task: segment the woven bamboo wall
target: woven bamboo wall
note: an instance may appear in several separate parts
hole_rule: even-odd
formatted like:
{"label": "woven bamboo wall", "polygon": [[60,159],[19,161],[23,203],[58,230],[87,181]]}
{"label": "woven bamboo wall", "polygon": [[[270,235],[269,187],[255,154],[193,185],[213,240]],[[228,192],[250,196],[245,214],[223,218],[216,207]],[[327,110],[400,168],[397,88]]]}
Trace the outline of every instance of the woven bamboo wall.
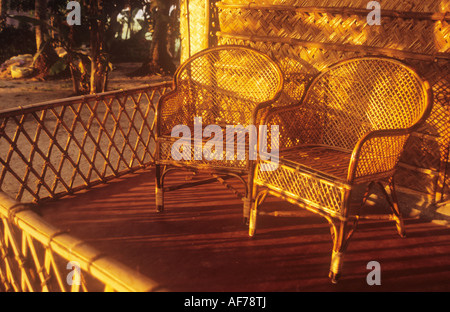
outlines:
{"label": "woven bamboo wall", "polygon": [[256,0],[252,1],[236,0],[217,1],[204,25],[208,30],[217,29],[215,40],[209,39],[209,44],[237,44],[250,46],[262,51],[279,60],[287,58],[301,58],[320,70],[329,65],[343,59],[363,55],[385,55],[398,58],[415,67],[433,85],[435,100],[434,107],[431,115],[423,129],[411,137],[397,180],[404,191],[420,196],[421,200],[431,204],[450,199],[450,174],[449,157],[450,135],[450,0],[416,0],[378,1],[381,5],[381,25],[368,25],[367,16],[371,10],[366,9],[369,0]]}

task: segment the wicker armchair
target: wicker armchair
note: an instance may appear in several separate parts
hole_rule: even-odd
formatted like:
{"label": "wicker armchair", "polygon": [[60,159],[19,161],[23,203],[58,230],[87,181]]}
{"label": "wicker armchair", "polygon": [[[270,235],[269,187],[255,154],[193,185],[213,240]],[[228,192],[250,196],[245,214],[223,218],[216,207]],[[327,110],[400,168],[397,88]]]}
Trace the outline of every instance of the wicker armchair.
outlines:
{"label": "wicker armchair", "polygon": [[[259,160],[256,164],[254,179],[249,227],[249,236],[255,235],[258,211],[267,194],[271,194],[325,217],[330,223],[333,245],[330,273],[331,281],[336,282],[340,275],[345,250],[360,218],[386,218],[395,220],[398,232],[402,236],[406,235],[396,196],[393,177],[405,143],[409,136],[430,113],[432,100],[429,84],[421,79],[413,70],[396,60],[382,57],[364,57],[351,59],[337,63],[315,77],[300,103],[287,107],[272,108],[261,123],[279,126],[279,154],[278,163]],[[393,212],[387,215],[360,215],[360,208],[364,206],[373,186],[379,186]],[[273,168],[265,171],[260,169],[263,164]],[[386,181],[389,186],[389,192],[382,186]],[[356,198],[358,186],[364,187]],[[283,212],[271,212],[270,215],[282,215]],[[268,137],[269,142],[276,139]]]}
{"label": "wicker armchair", "polygon": [[[244,217],[248,217],[249,212],[250,194],[246,179],[248,172],[248,139],[243,151],[237,145],[235,154],[231,157],[227,155],[224,145],[221,152],[217,145],[212,148],[205,149],[205,144],[214,137],[218,139],[217,144],[226,144],[226,125],[247,127],[255,124],[261,110],[274,103],[280,96],[283,86],[283,76],[279,66],[266,55],[253,49],[241,46],[220,46],[201,51],[190,58],[179,67],[174,76],[174,90],[161,98],[158,103],[156,117],[156,207],[159,212],[164,210],[164,192],[218,181],[224,183],[231,177],[237,178],[245,185],[244,194],[233,188],[235,194],[244,200]],[[196,172],[200,171],[212,175],[201,181],[191,181],[168,187],[164,187],[164,179],[169,172],[181,169]],[[209,125],[219,126],[222,133],[207,130]],[[245,160],[238,156],[238,152],[246,155]],[[176,143],[176,158],[172,151]]]}

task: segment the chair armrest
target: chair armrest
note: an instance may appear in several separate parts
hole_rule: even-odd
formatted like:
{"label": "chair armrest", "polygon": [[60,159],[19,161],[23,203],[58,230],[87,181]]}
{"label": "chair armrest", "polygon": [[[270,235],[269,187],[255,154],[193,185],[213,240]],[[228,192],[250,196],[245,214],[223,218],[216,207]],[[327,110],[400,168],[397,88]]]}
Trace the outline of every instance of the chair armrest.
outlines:
{"label": "chair armrest", "polygon": [[319,111],[303,106],[301,102],[299,102],[291,105],[281,106],[270,109],[262,119],[261,123],[265,125],[269,128],[273,125],[279,125],[279,147],[280,149],[293,147],[308,144],[322,144],[326,118],[326,114],[324,114]]}
{"label": "chair armrest", "polygon": [[362,138],[358,142],[354,149],[349,166],[347,182],[352,183],[356,180],[363,180],[373,178],[375,175],[378,178],[389,177],[393,175],[404,149],[405,144],[412,130],[411,128],[408,129],[400,129],[378,130],[370,132]]}
{"label": "chair armrest", "polygon": [[188,125],[193,122],[193,118],[192,114],[189,114],[189,110],[192,109],[188,104],[189,102],[185,94],[176,89],[175,89],[170,92],[165,94],[159,100],[156,109],[156,122],[155,131],[157,136],[166,135],[170,135],[173,128],[177,125]]}

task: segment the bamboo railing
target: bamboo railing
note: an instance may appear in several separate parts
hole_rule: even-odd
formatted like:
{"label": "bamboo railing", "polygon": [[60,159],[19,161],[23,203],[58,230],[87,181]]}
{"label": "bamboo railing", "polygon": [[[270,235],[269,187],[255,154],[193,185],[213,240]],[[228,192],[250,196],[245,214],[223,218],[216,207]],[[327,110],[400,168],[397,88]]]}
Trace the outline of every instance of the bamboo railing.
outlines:
{"label": "bamboo railing", "polygon": [[106,291],[157,291],[162,289],[156,283],[99,252],[81,240],[75,238],[51,225],[33,211],[33,207],[46,201],[69,195],[154,164],[154,119],[156,104],[160,96],[173,89],[170,81],[132,89],[71,98],[0,111],[0,291],[97,291],[102,289]]}
{"label": "bamboo railing", "polygon": [[156,104],[160,96],[171,89],[172,84],[166,82],[124,91],[116,91],[94,95],[76,97],[7,110],[0,112],[0,189],[20,202],[40,202],[50,198],[55,199],[107,181],[127,173],[150,166],[154,160],[154,127],[153,122]]}
{"label": "bamboo railing", "polygon": [[93,248],[86,243],[56,228],[44,220],[33,211],[29,205],[19,203],[11,199],[4,193],[0,192],[0,287],[0,291],[13,291],[17,292],[34,291],[72,292],[87,291],[110,291],[133,292],[164,291],[157,283],[118,262]]}

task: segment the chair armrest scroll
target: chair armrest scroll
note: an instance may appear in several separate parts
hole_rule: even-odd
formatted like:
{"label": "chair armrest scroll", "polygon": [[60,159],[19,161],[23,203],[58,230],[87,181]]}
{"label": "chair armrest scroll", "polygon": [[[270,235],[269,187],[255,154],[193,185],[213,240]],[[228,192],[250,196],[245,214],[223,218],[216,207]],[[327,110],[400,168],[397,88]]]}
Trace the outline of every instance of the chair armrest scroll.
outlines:
{"label": "chair armrest scroll", "polygon": [[280,134],[279,147],[280,149],[293,147],[308,144],[321,144],[323,140],[324,126],[326,119],[326,114],[322,113],[319,111],[303,106],[301,101],[295,104],[271,108],[262,119],[262,124],[267,125],[268,128],[273,125],[278,125]]}
{"label": "chair armrest scroll", "polygon": [[370,132],[360,139],[353,151],[349,166],[347,182],[352,183],[357,179],[367,179],[376,177],[380,178],[392,176],[399,161],[400,157],[403,152],[405,144],[412,130],[410,129],[398,129],[378,130]]}
{"label": "chair armrest scroll", "polygon": [[188,113],[189,106],[187,104],[187,100],[185,95],[184,95],[176,89],[175,89],[170,92],[164,95],[159,99],[158,104],[156,108],[156,126],[155,128],[157,137],[166,134],[170,134],[172,130],[176,125],[183,124],[188,124],[189,120],[189,116],[191,124],[193,121],[192,117]]}

